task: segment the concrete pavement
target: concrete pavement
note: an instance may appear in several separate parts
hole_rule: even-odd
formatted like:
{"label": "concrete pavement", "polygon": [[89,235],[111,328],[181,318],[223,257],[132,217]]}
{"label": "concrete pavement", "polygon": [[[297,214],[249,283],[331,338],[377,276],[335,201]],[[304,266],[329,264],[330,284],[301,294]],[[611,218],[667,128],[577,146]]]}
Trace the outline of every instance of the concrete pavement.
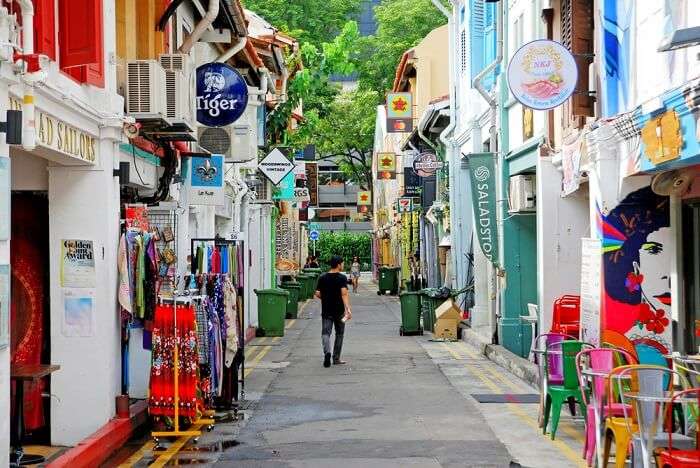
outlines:
{"label": "concrete pavement", "polygon": [[275,467],[562,467],[580,465],[580,423],[563,416],[558,441],[552,442],[536,428],[536,404],[479,404],[470,395],[476,393],[535,393],[534,389],[476,353],[475,349],[461,342],[449,343],[431,341],[429,337],[399,337],[400,312],[397,298],[376,295],[372,283],[363,283],[359,294],[352,294],[353,320],[347,325],[343,357],[348,365],[323,368],[320,339],[320,305],[316,300],[307,304],[300,319],[289,321],[285,337],[257,339],[248,349],[247,408],[243,422],[217,425],[212,433],[205,433],[195,445],[192,440],[177,440],[164,452],[153,452],[147,438],[126,448],[109,466],[157,466],[195,464],[214,466]]}

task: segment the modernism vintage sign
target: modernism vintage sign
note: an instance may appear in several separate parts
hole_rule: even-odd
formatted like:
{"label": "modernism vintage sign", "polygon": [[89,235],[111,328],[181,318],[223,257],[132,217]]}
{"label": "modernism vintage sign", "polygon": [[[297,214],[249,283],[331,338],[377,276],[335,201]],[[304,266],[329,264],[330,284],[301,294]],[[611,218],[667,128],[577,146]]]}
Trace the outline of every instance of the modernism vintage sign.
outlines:
{"label": "modernism vintage sign", "polygon": [[496,210],[497,210],[496,197],[496,177],[494,159],[494,153],[478,153],[469,155],[469,163],[474,216],[475,220],[475,231],[482,250],[487,259],[494,265],[498,265],[499,259]]}

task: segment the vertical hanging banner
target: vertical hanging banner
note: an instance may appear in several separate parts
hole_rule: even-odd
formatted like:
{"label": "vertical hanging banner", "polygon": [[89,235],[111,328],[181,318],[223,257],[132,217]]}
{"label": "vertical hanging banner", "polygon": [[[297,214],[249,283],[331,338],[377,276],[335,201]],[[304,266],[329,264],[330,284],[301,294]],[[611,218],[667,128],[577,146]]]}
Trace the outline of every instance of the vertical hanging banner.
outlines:
{"label": "vertical hanging banner", "polygon": [[401,92],[403,93],[388,93],[387,98],[386,110],[387,114],[387,133],[410,133],[413,129],[413,114],[412,97],[411,93]]}
{"label": "vertical hanging banner", "polygon": [[212,155],[208,158],[198,157],[191,157],[190,184],[190,205],[202,205],[223,206],[226,199],[224,189],[224,157],[221,155]]}
{"label": "vertical hanging banner", "polygon": [[469,155],[469,163],[473,206],[476,228],[475,230],[482,250],[487,259],[494,265],[498,266],[499,258],[497,226],[496,177],[494,159],[495,153],[478,153]]}
{"label": "vertical hanging banner", "polygon": [[276,259],[275,268],[278,275],[289,275],[296,274],[300,267],[295,250],[298,246],[297,235],[298,223],[291,208],[291,203],[286,201],[281,201],[279,204],[279,215],[276,221],[276,237],[275,241]]}
{"label": "vertical hanging banner", "polygon": [[590,343],[596,346],[600,345],[600,315],[601,293],[602,265],[603,254],[601,239],[583,238],[581,241],[581,282],[580,295],[581,299],[580,306],[580,339],[586,343]]}
{"label": "vertical hanging banner", "polygon": [[388,152],[377,153],[377,164],[378,178],[384,180],[390,180],[396,178],[396,154]]}
{"label": "vertical hanging banner", "polygon": [[309,198],[310,196],[309,206],[318,206],[318,167],[317,163],[311,163],[307,162],[305,165],[307,183],[307,187],[309,190]]}

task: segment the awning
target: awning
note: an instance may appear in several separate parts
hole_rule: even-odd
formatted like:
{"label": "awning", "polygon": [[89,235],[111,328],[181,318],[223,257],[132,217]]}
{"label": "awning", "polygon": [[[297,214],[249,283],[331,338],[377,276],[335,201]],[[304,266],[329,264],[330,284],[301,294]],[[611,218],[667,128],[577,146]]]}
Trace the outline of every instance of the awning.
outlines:
{"label": "awning", "polygon": [[432,101],[426,108],[424,112],[420,117],[418,124],[410,135],[401,149],[405,151],[416,149],[420,150],[428,146],[425,141],[421,138],[419,132],[422,132],[424,136],[435,143],[437,143],[438,137],[449,124],[450,120],[448,109],[449,109],[449,97],[440,97]]}

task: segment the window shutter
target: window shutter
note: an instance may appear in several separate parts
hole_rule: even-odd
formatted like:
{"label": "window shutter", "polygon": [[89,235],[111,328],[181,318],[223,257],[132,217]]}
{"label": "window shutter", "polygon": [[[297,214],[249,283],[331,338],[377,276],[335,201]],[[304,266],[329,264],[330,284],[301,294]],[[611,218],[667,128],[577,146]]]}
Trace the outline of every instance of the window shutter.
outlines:
{"label": "window shutter", "polygon": [[578,81],[574,93],[565,108],[564,118],[569,120],[565,128],[572,124],[580,129],[584,122],[583,117],[595,115],[594,98],[588,94],[589,72],[589,66],[593,60],[594,45],[593,12],[593,4],[591,0],[561,0],[561,36],[562,44],[573,53],[578,70]]}
{"label": "window shutter", "polygon": [[55,19],[55,0],[34,0],[34,47],[36,53],[47,55],[52,60],[56,60]]}
{"label": "window shutter", "polygon": [[102,0],[59,0],[59,33],[60,67],[63,69],[97,63],[102,60]]}
{"label": "window shutter", "polygon": [[471,80],[473,80],[484,67],[484,45],[485,15],[484,0],[470,0],[470,50]]}
{"label": "window shutter", "polygon": [[[484,63],[482,68],[493,62],[496,57],[497,40],[496,29],[496,3],[489,3],[485,5],[485,29],[484,34],[485,38]],[[490,91],[495,84],[498,69],[484,78],[484,87]]]}

